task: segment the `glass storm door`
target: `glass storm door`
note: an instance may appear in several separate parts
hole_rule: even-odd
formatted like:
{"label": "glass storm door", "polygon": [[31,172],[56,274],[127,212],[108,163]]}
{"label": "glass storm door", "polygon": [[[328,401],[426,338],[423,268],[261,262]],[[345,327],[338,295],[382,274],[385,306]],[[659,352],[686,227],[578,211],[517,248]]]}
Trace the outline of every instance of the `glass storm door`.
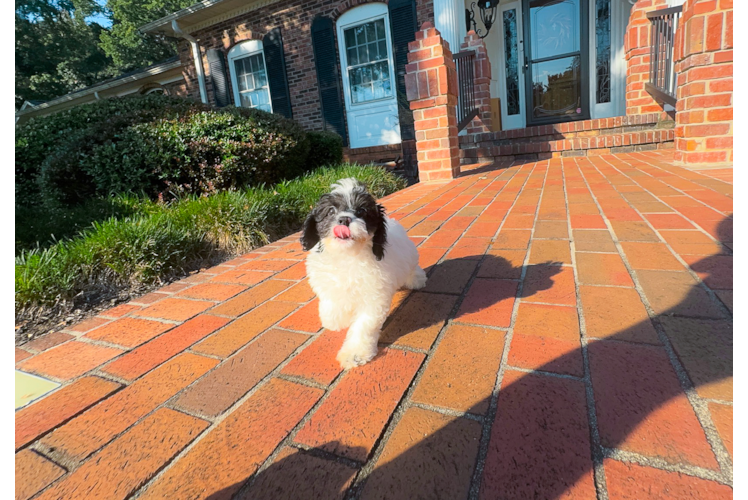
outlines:
{"label": "glass storm door", "polygon": [[588,100],[589,94],[589,80],[587,71],[588,33],[587,0],[524,0],[525,36],[525,68],[527,119],[528,125],[569,121],[589,118]]}

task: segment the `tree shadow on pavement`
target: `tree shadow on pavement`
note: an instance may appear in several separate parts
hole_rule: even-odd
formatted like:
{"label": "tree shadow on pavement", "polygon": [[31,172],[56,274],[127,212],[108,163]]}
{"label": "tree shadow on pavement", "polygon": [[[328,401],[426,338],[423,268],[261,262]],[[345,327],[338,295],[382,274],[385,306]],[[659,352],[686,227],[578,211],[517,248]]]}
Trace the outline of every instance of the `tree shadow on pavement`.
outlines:
{"label": "tree shadow on pavement", "polygon": [[[718,442],[713,450],[683,389],[693,388],[699,397],[732,401],[732,313],[696,281],[671,304],[664,300],[652,305],[657,315],[589,342],[586,352],[592,389],[588,393],[584,378],[558,375],[559,367],[579,362],[581,346],[530,371],[505,370],[497,400],[487,398],[476,402],[466,411],[473,416],[461,418],[410,406],[399,420],[373,470],[352,488],[357,471],[353,462],[333,459],[323,451],[284,448],[270,465],[256,475],[254,469],[243,479],[220,491],[204,493],[211,500],[234,498],[249,499],[377,498],[396,499],[458,499],[477,494],[480,499],[526,499],[596,498],[594,463],[605,467],[596,479],[605,481],[611,498],[674,498],[687,494],[664,480],[666,472],[656,469],[638,470],[637,466],[605,458],[610,450],[623,450],[672,464],[681,463],[720,473],[720,463],[714,453],[730,466],[731,458]],[[716,274],[725,275],[725,256],[707,256],[692,265],[706,284]],[[733,490],[726,485],[690,478],[698,482],[687,492],[730,498]],[[721,241],[732,241],[728,218],[720,226]],[[590,433],[590,415],[594,415],[595,432]],[[484,464],[481,472],[475,469],[479,456]],[[487,440],[487,449],[480,453],[480,443]],[[672,285],[665,280],[659,285],[664,289]],[[642,331],[652,331],[652,337],[643,336]],[[676,358],[676,370],[670,360]]]}

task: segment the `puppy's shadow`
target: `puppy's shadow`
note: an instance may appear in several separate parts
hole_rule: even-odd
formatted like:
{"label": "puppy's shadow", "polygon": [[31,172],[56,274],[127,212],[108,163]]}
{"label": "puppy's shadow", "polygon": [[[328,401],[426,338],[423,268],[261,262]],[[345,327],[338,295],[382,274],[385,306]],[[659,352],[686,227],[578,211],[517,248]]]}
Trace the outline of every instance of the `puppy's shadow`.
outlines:
{"label": "puppy's shadow", "polygon": [[520,281],[524,274],[524,286],[520,293],[523,298],[539,295],[550,288],[558,281],[558,291],[553,294],[574,294],[573,279],[563,279],[571,272],[569,268],[564,268],[557,262],[516,266],[502,256],[488,255],[470,255],[453,259],[449,259],[425,269],[428,279],[426,286],[419,291],[399,291],[392,307],[398,306],[390,314],[384,326],[380,340],[381,344],[403,343],[412,347],[428,349],[443,324],[450,319],[458,322],[483,324],[508,328],[514,299],[517,295]]}

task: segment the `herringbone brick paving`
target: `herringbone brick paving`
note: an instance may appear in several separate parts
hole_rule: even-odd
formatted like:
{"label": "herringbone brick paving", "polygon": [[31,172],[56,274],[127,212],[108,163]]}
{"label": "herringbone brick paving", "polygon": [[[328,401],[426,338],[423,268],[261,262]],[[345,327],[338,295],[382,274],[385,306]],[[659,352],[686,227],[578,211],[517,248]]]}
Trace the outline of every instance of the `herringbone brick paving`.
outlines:
{"label": "herringbone brick paving", "polygon": [[60,389],[16,413],[16,498],[208,499],[239,498],[597,498],[601,499],[732,498],[732,170],[690,171],[674,166],[668,153],[652,152],[593,157],[567,158],[475,170],[452,182],[414,185],[383,200],[388,212],[408,229],[430,278],[425,290],[398,293],[382,334],[380,354],[370,364],[342,373],[334,358],[345,333],[322,331],[296,234],[173,284],[16,350],[17,368],[64,383]]}

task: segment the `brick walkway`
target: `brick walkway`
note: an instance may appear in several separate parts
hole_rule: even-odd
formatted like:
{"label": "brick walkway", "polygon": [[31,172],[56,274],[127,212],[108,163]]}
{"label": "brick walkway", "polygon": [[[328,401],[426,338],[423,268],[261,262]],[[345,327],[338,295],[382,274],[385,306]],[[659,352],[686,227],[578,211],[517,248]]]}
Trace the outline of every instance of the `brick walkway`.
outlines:
{"label": "brick walkway", "polygon": [[208,499],[241,498],[489,498],[588,499],[732,498],[732,176],[730,170],[692,172],[670,165],[670,155],[655,152],[544,161],[471,174],[449,183],[417,185],[384,199],[389,212],[408,228],[430,277],[426,289],[415,293],[399,292],[384,330],[380,354],[371,364],[341,374],[334,357],[344,334],[320,330],[315,299],[305,279],[304,255],[295,235],[117,307],[66,331],[49,335],[16,350],[17,368],[64,383],[60,389],[16,414],[16,498]]}

